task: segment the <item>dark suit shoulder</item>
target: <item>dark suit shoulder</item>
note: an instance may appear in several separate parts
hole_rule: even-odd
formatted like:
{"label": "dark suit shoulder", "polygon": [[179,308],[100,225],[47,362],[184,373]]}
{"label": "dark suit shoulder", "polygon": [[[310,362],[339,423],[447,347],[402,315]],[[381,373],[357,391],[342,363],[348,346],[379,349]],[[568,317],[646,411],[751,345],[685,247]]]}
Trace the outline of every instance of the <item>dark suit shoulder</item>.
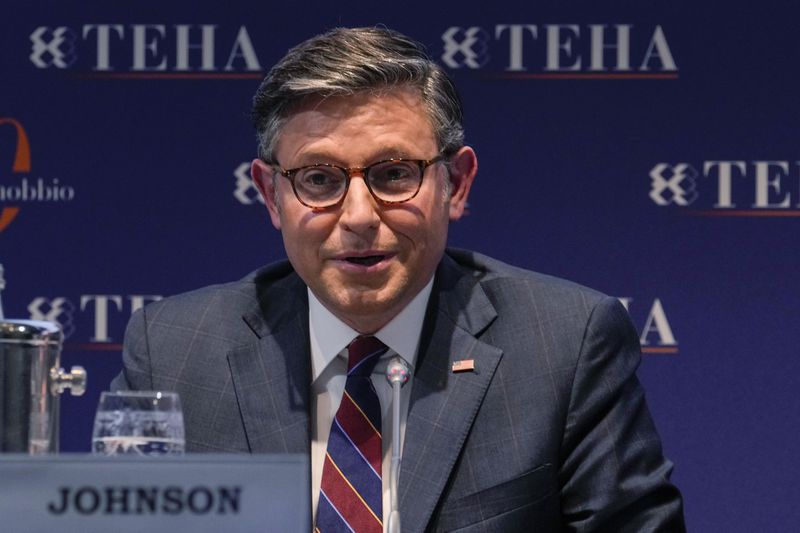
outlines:
{"label": "dark suit shoulder", "polygon": [[[530,365],[543,373],[559,367],[564,392],[569,389],[588,334],[597,326],[609,334],[631,335],[632,327],[623,306],[615,299],[595,290],[570,281],[512,266],[481,254],[459,250],[448,250],[441,272],[440,288],[450,296],[441,298],[442,312],[457,324],[478,334],[482,340],[500,348],[504,353],[504,366],[513,366],[513,372],[522,371]],[[469,327],[476,323],[474,316],[481,316],[480,327]]]}
{"label": "dark suit shoulder", "polygon": [[498,309],[510,307],[528,308],[532,306],[542,309],[565,311],[571,309],[585,313],[589,313],[602,301],[609,297],[598,291],[571,281],[513,266],[480,253],[464,250],[448,249],[447,254],[464,273],[468,273],[486,292],[487,296]]}
{"label": "dark suit shoulder", "polygon": [[[182,328],[207,334],[227,337],[247,334],[247,330],[260,326],[263,308],[270,299],[277,307],[289,297],[288,291],[297,289],[297,277],[288,262],[283,261],[265,266],[236,281],[207,286],[187,292],[173,295],[148,305],[145,310],[148,327],[151,332],[162,327],[170,329]],[[248,325],[242,318],[251,318]]]}

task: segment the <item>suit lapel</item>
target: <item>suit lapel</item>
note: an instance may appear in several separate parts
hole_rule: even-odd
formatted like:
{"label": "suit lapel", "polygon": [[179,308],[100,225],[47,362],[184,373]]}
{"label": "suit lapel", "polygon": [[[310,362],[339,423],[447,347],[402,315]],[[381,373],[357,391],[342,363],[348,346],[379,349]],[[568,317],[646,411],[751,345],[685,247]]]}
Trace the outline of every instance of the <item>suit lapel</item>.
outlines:
{"label": "suit lapel", "polygon": [[[399,483],[399,496],[403,530],[409,532],[423,532],[440,498],[502,355],[502,351],[476,338],[496,317],[495,310],[474,277],[465,273],[446,255],[437,273],[436,285],[432,293],[415,373],[404,442],[403,459]],[[475,371],[454,374],[450,369],[453,362],[465,359],[474,359]]]}
{"label": "suit lapel", "polygon": [[256,278],[258,304],[242,317],[255,334],[253,343],[234,348],[228,354],[228,360],[250,453],[310,453],[310,410],[309,389],[310,375],[307,294],[301,280],[293,273],[277,281],[264,278],[275,277],[275,272],[269,271]]}

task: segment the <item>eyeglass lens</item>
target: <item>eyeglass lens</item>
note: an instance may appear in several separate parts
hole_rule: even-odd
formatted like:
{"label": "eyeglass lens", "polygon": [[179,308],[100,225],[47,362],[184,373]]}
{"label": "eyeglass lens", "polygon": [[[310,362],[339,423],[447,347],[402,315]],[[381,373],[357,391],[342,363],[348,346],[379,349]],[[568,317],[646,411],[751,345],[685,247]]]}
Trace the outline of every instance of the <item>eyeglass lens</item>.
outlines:
{"label": "eyeglass lens", "polygon": [[[422,174],[421,165],[415,161],[385,161],[370,166],[365,169],[365,178],[372,193],[381,200],[388,202],[401,202],[409,199],[417,193],[421,182]],[[325,165],[316,165],[301,169],[294,175],[294,187],[299,197],[304,203],[314,206],[330,205],[339,201],[346,191],[348,178],[347,171],[342,168]]]}

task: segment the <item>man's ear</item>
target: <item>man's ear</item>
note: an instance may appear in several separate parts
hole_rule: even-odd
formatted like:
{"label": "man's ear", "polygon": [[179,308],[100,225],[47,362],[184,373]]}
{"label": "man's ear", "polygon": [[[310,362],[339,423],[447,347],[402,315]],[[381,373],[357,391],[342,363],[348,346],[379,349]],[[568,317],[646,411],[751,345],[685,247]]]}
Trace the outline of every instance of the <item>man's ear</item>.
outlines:
{"label": "man's ear", "polygon": [[470,190],[476,174],[478,167],[476,154],[472,148],[468,146],[464,146],[451,156],[449,165],[451,190],[449,206],[449,217],[451,221],[460,219],[465,210]]}
{"label": "man's ear", "polygon": [[280,210],[277,201],[275,187],[275,169],[260,159],[254,159],[251,164],[251,176],[254,183],[262,197],[269,213],[273,225],[276,229],[281,230]]}

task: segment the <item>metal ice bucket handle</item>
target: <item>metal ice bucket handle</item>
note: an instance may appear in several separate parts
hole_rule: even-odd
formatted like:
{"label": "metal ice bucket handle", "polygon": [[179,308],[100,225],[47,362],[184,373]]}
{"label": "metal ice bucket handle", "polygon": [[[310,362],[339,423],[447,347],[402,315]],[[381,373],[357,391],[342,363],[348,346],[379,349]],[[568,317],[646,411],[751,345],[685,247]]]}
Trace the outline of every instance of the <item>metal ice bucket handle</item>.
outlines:
{"label": "metal ice bucket handle", "polygon": [[69,389],[72,396],[80,396],[85,393],[87,376],[84,368],[80,366],[72,366],[68,373],[62,368],[53,366],[50,370],[50,393],[55,396],[62,394],[65,390]]}
{"label": "metal ice bucket handle", "polygon": [[[56,350],[52,356],[43,359],[55,363],[48,371],[50,395],[57,396],[69,389],[72,396],[82,396],[86,390],[87,374],[84,368],[80,366],[72,366],[68,373],[59,365],[61,344],[62,339],[60,328],[56,323],[27,320],[11,320],[2,322],[3,326],[3,333],[0,337],[0,343],[9,344],[14,344],[34,350],[52,348]],[[14,330],[17,330],[18,334],[14,336]]]}
{"label": "metal ice bucket handle", "polygon": [[59,415],[60,395],[68,389],[73,396],[82,395],[86,389],[86,370],[76,365],[67,372],[60,366],[60,355],[63,337],[60,327],[52,322],[25,320],[0,320],[0,452],[40,454],[58,452]]}

